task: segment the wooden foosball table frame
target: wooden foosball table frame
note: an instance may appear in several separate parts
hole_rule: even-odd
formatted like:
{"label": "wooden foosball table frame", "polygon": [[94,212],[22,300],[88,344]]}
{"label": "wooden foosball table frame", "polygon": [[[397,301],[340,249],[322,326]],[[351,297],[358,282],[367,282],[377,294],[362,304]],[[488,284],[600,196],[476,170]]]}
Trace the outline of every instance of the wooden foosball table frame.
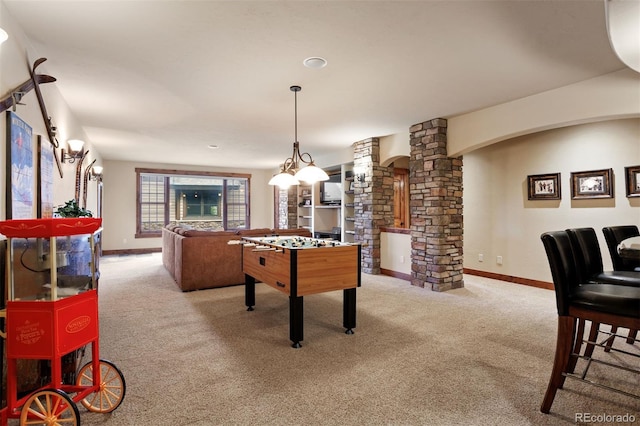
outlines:
{"label": "wooden foosball table frame", "polygon": [[288,247],[272,238],[243,238],[243,271],[245,275],[245,304],[249,311],[253,311],[255,304],[255,285],[258,280],[289,296],[290,324],[290,339],[294,348],[299,348],[304,337],[303,322],[304,318],[303,305],[303,296],[338,290],[343,290],[343,326],[348,334],[352,334],[356,324],[356,290],[361,284],[361,246],[357,244],[321,241],[325,245],[300,247]]}

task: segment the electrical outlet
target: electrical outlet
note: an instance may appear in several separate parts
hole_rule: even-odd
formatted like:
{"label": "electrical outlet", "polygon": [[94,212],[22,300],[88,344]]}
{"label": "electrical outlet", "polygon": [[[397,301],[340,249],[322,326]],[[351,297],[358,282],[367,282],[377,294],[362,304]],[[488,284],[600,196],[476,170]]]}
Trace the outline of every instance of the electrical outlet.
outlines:
{"label": "electrical outlet", "polygon": [[498,265],[502,265],[503,263],[503,257],[501,256],[497,256],[496,261],[496,262]]}
{"label": "electrical outlet", "polygon": [[484,256],[483,254],[479,254],[478,257],[478,262],[483,262],[484,260]]}
{"label": "electrical outlet", "polygon": [[405,258],[404,256],[400,256],[400,263],[404,264],[405,262]]}

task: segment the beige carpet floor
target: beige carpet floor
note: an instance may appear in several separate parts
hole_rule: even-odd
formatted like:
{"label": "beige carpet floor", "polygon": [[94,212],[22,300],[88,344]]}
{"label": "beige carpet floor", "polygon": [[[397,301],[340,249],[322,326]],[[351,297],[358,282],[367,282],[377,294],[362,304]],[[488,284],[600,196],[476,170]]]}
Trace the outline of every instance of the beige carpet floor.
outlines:
{"label": "beige carpet floor", "polygon": [[[342,292],[305,296],[305,323],[303,348],[293,350],[288,339],[288,297],[260,283],[256,288],[256,311],[246,312],[243,286],[181,293],[161,264],[160,254],[132,256],[107,256],[102,258],[100,287],[101,357],[112,361],[123,371],[128,389],[122,405],[112,414],[94,414],[80,408],[83,425],[515,425],[539,425],[576,424],[576,414],[635,416],[635,424],[640,424],[640,401],[568,379],[564,390],[559,391],[549,416],[538,412],[551,370],[554,352],[557,315],[552,291],[466,275],[464,288],[440,293],[410,286],[407,282],[385,276],[363,275],[362,287],[357,291],[357,325],[354,335],[345,335],[342,326]],[[617,384],[638,392],[640,383],[637,375],[614,373]],[[640,349],[618,339],[615,345],[638,353]],[[613,375],[594,366],[587,376]],[[599,357],[622,358],[597,351]],[[638,359],[630,363],[640,369]]]}

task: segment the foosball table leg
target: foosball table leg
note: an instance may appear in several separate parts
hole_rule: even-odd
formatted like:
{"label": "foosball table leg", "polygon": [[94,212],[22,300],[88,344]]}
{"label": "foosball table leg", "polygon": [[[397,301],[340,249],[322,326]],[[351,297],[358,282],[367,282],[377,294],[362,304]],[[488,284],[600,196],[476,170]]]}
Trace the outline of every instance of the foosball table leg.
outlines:
{"label": "foosball table leg", "polygon": [[291,296],[289,297],[290,305],[290,340],[293,342],[292,347],[295,348],[299,348],[302,346],[300,343],[303,339],[303,297],[301,296],[297,297]]}
{"label": "foosball table leg", "polygon": [[355,328],[356,324],[356,288],[351,288],[343,290],[343,327],[346,328],[345,334],[354,334],[353,328]]}
{"label": "foosball table leg", "polygon": [[253,306],[255,305],[255,278],[249,275],[245,274],[245,304],[248,308],[247,311],[252,311],[254,310]]}

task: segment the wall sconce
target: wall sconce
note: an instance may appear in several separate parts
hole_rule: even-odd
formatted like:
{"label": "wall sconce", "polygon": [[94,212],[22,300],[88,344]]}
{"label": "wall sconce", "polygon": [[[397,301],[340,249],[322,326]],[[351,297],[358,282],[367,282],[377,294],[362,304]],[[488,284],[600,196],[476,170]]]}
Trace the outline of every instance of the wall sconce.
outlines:
{"label": "wall sconce", "polygon": [[89,179],[95,181],[102,181],[103,166],[93,166],[91,169],[91,173]]}
{"label": "wall sconce", "polygon": [[356,175],[356,181],[359,182],[364,182],[366,177],[365,173],[359,173],[357,174]]}
{"label": "wall sconce", "polygon": [[72,139],[67,141],[68,148],[68,152],[65,152],[64,147],[62,150],[62,154],[61,159],[63,163],[67,161],[70,163],[74,163],[76,159],[82,158],[83,153],[84,141],[76,139]]}

